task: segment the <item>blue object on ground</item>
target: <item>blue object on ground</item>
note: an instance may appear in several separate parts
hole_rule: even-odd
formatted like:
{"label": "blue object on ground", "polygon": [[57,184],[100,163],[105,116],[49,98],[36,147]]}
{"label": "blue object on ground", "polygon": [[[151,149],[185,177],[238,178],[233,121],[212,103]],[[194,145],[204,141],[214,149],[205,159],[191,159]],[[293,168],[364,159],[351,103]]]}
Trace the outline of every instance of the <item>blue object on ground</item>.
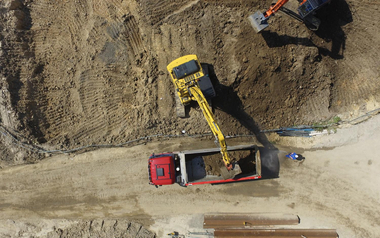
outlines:
{"label": "blue object on ground", "polygon": [[302,160],[302,157],[301,159],[302,156],[300,156],[293,152],[294,153],[291,153],[285,156],[293,160]]}

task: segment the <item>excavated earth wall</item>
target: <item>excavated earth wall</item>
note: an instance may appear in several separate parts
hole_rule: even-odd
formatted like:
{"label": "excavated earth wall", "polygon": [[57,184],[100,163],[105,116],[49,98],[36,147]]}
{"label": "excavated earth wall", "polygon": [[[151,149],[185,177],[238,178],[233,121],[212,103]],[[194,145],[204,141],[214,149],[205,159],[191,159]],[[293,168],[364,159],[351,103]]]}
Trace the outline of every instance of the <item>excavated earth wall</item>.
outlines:
{"label": "excavated earth wall", "polygon": [[[255,33],[247,20],[248,16],[259,9],[263,10],[270,5],[270,1],[218,1],[210,0],[180,1],[138,0],[131,1],[99,0],[57,1],[7,0],[0,3],[0,82],[1,92],[0,103],[1,125],[29,143],[41,145],[46,148],[66,149],[95,144],[116,144],[147,135],[162,134],[178,134],[183,130],[191,134],[210,132],[201,112],[194,105],[190,110],[188,118],[180,119],[175,116],[173,87],[165,66],[176,58],[186,54],[197,54],[202,63],[209,63],[218,95],[213,102],[216,116],[224,134],[256,133],[261,129],[265,129],[304,124],[327,120],[336,115],[348,119],[379,107],[380,91],[378,57],[380,36],[376,22],[380,22],[377,1],[356,1],[334,0],[317,14],[322,21],[320,31],[312,32],[300,23],[280,13],[270,19],[270,27],[260,34]],[[14,163],[30,162],[43,158],[14,145],[11,139],[2,135],[1,140],[2,160]]]}

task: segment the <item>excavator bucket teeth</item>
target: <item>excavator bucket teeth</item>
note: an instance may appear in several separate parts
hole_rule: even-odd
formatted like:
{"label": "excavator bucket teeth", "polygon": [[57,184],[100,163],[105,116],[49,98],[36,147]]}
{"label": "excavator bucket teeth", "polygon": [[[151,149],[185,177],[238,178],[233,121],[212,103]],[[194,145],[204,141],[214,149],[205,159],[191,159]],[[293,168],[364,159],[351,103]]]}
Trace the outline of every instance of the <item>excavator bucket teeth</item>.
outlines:
{"label": "excavator bucket teeth", "polygon": [[264,29],[269,26],[269,25],[262,12],[258,11],[248,17],[249,20],[252,26],[257,33],[258,33]]}
{"label": "excavator bucket teeth", "polygon": [[220,169],[222,177],[226,180],[227,179],[231,179],[235,177],[237,175],[242,173],[242,171],[240,167],[237,163],[234,163],[233,165],[233,169],[229,170],[225,167],[221,167]]}

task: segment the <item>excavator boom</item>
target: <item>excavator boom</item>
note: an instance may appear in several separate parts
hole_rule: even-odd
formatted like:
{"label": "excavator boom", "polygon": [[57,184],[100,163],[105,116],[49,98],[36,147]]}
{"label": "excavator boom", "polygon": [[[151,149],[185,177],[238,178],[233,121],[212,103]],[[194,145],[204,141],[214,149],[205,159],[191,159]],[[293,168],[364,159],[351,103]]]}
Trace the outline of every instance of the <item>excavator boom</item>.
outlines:
{"label": "excavator boom", "polygon": [[202,92],[199,87],[190,87],[189,89],[192,97],[197,101],[214,135],[220,146],[220,151],[222,155],[223,161],[225,165],[225,168],[221,168],[221,173],[223,178],[226,179],[232,178],[236,175],[242,173],[240,166],[236,163],[232,164],[229,157],[227,153],[227,146],[225,142],[225,138],[219,127],[209,106]]}
{"label": "excavator boom", "polygon": [[220,129],[214,118],[214,116],[208,104],[201,91],[198,87],[190,87],[189,89],[192,97],[194,97],[194,100],[197,101],[207,121],[209,126],[213,133],[216,139],[219,143],[221,149],[221,153],[223,157],[223,160],[226,166],[226,167],[230,168],[231,165],[229,159],[227,152],[227,146],[225,142],[225,138]]}
{"label": "excavator boom", "polygon": [[275,13],[289,1],[290,0],[279,0],[278,2],[269,8],[269,10],[264,13],[264,17],[267,19],[268,18]]}

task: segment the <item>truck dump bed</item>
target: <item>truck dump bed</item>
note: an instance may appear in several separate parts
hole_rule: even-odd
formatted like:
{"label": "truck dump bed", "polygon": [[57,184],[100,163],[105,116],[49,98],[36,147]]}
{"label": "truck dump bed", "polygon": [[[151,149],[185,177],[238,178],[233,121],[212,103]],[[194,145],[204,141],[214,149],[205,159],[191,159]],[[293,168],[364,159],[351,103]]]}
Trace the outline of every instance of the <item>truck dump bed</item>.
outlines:
{"label": "truck dump bed", "polygon": [[206,170],[206,165],[204,159],[204,157],[209,155],[221,153],[220,152],[219,148],[196,150],[179,152],[177,153],[181,161],[181,170],[182,176],[180,185],[187,186],[201,184],[209,184],[226,183],[240,181],[257,179],[261,178],[261,166],[260,153],[256,145],[245,145],[243,146],[230,146],[226,149],[229,151],[242,151],[244,150],[253,151],[255,156],[254,161],[254,167],[246,168],[242,168],[243,173],[238,175],[231,179],[225,179],[221,176],[209,174]]}

